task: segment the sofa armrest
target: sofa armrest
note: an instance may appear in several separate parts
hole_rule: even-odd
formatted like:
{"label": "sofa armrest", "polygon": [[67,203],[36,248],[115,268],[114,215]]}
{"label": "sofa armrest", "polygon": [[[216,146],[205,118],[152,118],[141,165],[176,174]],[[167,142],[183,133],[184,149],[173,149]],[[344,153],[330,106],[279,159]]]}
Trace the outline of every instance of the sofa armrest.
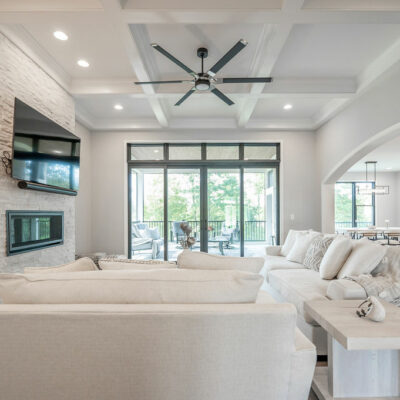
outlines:
{"label": "sofa armrest", "polygon": [[275,256],[281,256],[281,250],[282,246],[266,246],[266,255]]}
{"label": "sofa armrest", "polygon": [[347,279],[335,279],[337,280],[332,280],[329,284],[327,288],[327,297],[333,300],[354,300],[361,299],[359,300],[366,299],[367,295],[363,287],[354,281]]}
{"label": "sofa armrest", "polygon": [[305,336],[298,328],[296,328],[295,337],[295,350],[292,355],[291,360],[291,368],[288,395],[287,400],[306,400],[309,398],[309,394],[315,369],[316,361],[317,357],[316,352],[316,348],[312,342],[308,339]]}

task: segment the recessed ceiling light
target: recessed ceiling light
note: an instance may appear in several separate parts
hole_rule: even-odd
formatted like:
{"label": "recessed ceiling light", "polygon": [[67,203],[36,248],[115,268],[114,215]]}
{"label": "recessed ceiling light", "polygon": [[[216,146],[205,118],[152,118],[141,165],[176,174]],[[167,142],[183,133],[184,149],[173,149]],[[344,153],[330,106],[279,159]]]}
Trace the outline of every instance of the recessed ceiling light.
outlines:
{"label": "recessed ceiling light", "polygon": [[120,104],[115,104],[114,107],[115,110],[120,110],[118,111],[123,110],[123,106]]}
{"label": "recessed ceiling light", "polygon": [[159,151],[160,150],[156,149],[155,148],[154,153],[158,153]]}
{"label": "recessed ceiling light", "polygon": [[283,109],[285,110],[289,110],[293,108],[292,104],[287,104],[285,105],[284,105]]}
{"label": "recessed ceiling light", "polygon": [[57,150],[52,151],[56,154],[61,154],[62,152],[63,151]]}
{"label": "recessed ceiling light", "polygon": [[68,35],[62,31],[55,31],[53,34],[55,38],[59,40],[64,41],[68,40]]}
{"label": "recessed ceiling light", "polygon": [[392,167],[387,167],[384,169],[388,170],[392,170]]}
{"label": "recessed ceiling light", "polygon": [[89,62],[83,59],[81,59],[77,61],[77,64],[82,67],[85,68],[89,67],[90,63],[89,65]]}

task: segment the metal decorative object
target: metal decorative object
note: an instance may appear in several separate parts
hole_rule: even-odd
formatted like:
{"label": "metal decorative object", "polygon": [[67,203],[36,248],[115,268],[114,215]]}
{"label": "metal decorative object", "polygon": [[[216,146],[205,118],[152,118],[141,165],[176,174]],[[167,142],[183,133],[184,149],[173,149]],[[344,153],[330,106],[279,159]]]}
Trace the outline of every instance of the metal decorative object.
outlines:
{"label": "metal decorative object", "polygon": [[382,322],[385,318],[386,314],[385,309],[378,299],[374,296],[370,296],[364,301],[360,304],[356,312],[357,316],[361,318],[367,317],[373,321],[378,322]]}
{"label": "metal decorative object", "polygon": [[188,224],[184,222],[180,223],[180,227],[183,232],[185,236],[185,238],[180,240],[179,242],[183,249],[191,249],[192,246],[196,243],[196,239],[192,236],[191,237],[192,230],[191,226]]}
{"label": "metal decorative object", "polygon": [[11,176],[12,168],[12,160],[11,155],[9,151],[3,151],[3,155],[1,158],[6,174]]}

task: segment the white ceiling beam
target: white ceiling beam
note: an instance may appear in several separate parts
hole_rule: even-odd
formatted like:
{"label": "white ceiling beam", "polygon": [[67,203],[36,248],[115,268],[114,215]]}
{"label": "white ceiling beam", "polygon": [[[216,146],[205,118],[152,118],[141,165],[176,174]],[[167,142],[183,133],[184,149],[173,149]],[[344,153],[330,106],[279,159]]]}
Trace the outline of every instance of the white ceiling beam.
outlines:
{"label": "white ceiling beam", "polygon": [[[119,0],[102,0],[105,12],[109,17],[117,33],[125,47],[126,52],[132,67],[137,77],[141,81],[145,81],[152,80],[143,62],[138,48],[133,38],[129,27],[121,18],[121,5]],[[160,125],[164,127],[168,126],[168,117],[160,100],[151,96],[149,99],[149,103]],[[143,92],[149,95],[155,94],[154,88],[150,85],[143,87]]]}
{"label": "white ceiling beam", "polygon": [[[285,24],[275,25],[270,28],[270,32],[260,40],[256,53],[257,58],[254,61],[250,77],[251,76],[271,76],[272,71],[287,40],[294,25],[291,23],[283,23]],[[238,120],[238,127],[245,127],[249,121],[257,104],[257,99],[253,97],[245,101],[239,111]],[[283,0],[282,9],[284,14],[300,10],[305,0]],[[263,92],[267,84],[252,84],[250,92],[252,94],[259,94]]]}
{"label": "white ceiling beam", "polygon": [[[270,76],[274,65],[278,58],[283,47],[286,42],[292,28],[292,25],[285,25],[273,26],[267,36],[261,40],[261,46],[258,47],[256,53],[258,58],[255,61],[250,76]],[[257,104],[257,95],[261,94],[264,91],[266,84],[259,83],[251,85],[250,93],[252,96],[247,99],[240,108],[237,119],[239,127],[245,127],[249,120]]]}
{"label": "white ceiling beam", "polygon": [[[197,131],[210,130],[229,130],[230,133],[237,130],[236,120],[233,118],[171,118],[169,126],[166,128],[160,126],[156,119],[145,118],[143,119],[98,119],[90,122],[89,128],[93,131],[128,131],[145,130],[149,131],[156,130],[162,130],[163,132],[172,131],[179,131],[186,132],[195,126]],[[315,122],[311,119],[306,118],[302,119],[255,119],[251,120],[245,131],[267,131],[294,130],[298,131],[311,130],[315,130]],[[86,122],[79,116],[78,121],[86,126]]]}
{"label": "white ceiling beam", "polygon": [[[349,78],[289,78],[287,79],[277,78],[270,84],[266,85],[261,93],[249,94],[248,85],[244,84],[240,85],[228,84],[223,87],[224,93],[250,96],[264,98],[269,97],[306,95],[310,97],[349,97],[355,93],[357,87],[355,79]],[[190,85],[175,84],[161,85],[157,86],[153,95],[146,95],[139,86],[133,84],[132,79],[105,79],[73,79],[69,86],[69,91],[74,95],[115,94],[128,94],[136,98],[158,97],[159,98],[181,95],[192,86]]]}
{"label": "white ceiling beam", "polygon": [[315,23],[336,24],[400,24],[400,11],[387,10],[383,11],[378,10],[372,11],[360,10],[342,11],[318,10],[303,9],[298,11],[286,12],[279,10],[264,10],[262,9],[254,10],[200,9],[196,10],[174,9],[161,9],[138,9],[122,10],[122,19],[127,23],[134,24],[243,24],[247,23],[266,24],[311,24]]}

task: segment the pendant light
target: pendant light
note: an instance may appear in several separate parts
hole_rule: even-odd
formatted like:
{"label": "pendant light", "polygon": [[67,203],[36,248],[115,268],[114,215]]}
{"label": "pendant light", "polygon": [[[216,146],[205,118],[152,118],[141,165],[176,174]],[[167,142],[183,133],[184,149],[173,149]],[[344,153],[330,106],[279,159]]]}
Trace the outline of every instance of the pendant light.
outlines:
{"label": "pendant light", "polygon": [[374,183],[373,187],[370,185],[364,185],[366,186],[358,185],[357,188],[357,193],[363,195],[388,195],[390,192],[390,187],[387,185],[376,185],[376,171],[377,161],[366,161],[365,164],[366,171],[365,176],[365,181]]}

